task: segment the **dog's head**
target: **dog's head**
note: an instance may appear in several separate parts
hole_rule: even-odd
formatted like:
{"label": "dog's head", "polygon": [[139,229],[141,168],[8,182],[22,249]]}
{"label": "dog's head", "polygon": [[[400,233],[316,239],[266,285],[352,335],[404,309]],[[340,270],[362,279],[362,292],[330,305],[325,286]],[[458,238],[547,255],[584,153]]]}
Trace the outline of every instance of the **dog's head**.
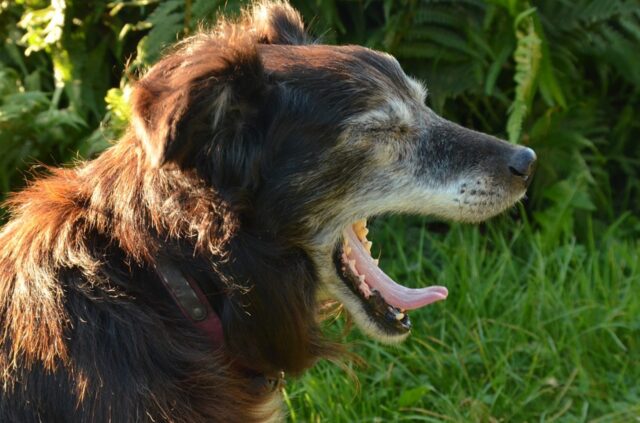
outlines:
{"label": "dog's head", "polygon": [[[138,81],[133,100],[134,126],[149,163],[155,167],[195,171],[228,202],[237,215],[243,255],[262,244],[261,256],[273,258],[270,264],[238,259],[245,268],[234,270],[252,280],[250,287],[256,295],[248,307],[256,333],[265,320],[304,332],[297,320],[316,310],[313,301],[324,292],[342,302],[365,332],[383,341],[402,341],[410,327],[406,311],[446,298],[446,288],[437,286],[416,290],[406,289],[386,276],[368,252],[366,218],[387,213],[407,213],[437,216],[448,219],[477,222],[498,214],[522,198],[530,180],[535,160],[534,151],[464,128],[439,117],[425,105],[426,91],[423,85],[405,74],[393,56],[358,46],[328,46],[311,42],[296,11],[281,2],[255,5],[239,23],[221,23],[213,31],[186,39]],[[295,342],[268,333],[263,341],[274,351],[274,343],[285,342],[285,348],[296,349]],[[247,268],[262,269],[254,275]],[[292,312],[298,302],[302,310]],[[224,329],[234,331],[232,322]]]}

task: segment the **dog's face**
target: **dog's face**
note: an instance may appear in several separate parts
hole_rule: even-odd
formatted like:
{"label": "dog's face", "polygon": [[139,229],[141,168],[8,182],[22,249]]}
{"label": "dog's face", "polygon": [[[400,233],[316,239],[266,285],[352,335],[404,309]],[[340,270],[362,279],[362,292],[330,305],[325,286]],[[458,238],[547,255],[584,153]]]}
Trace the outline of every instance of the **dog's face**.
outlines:
{"label": "dog's face", "polygon": [[226,196],[239,213],[243,228],[259,236],[280,238],[302,250],[313,264],[319,295],[327,294],[342,302],[365,332],[384,341],[402,341],[411,327],[406,312],[447,297],[446,288],[437,286],[412,291],[397,284],[382,272],[369,253],[370,244],[366,237],[366,218],[391,212],[431,215],[454,220],[477,222],[498,214],[522,198],[530,180],[535,160],[534,152],[464,128],[439,117],[425,105],[427,92],[423,85],[405,74],[393,56],[361,47],[310,44],[298,14],[286,5],[279,4],[258,6],[242,24],[223,24],[217,31],[191,39],[151,70],[138,84],[134,98],[134,124],[151,162],[158,167],[172,162],[182,169],[195,168],[214,188]]}
{"label": "dog's face", "polygon": [[261,57],[272,79],[279,87],[278,95],[285,98],[279,117],[269,121],[289,132],[278,140],[291,142],[279,154],[270,186],[288,186],[278,201],[282,208],[289,211],[297,227],[307,237],[305,241],[320,273],[323,287],[347,307],[360,327],[370,335],[385,341],[402,340],[411,328],[406,311],[447,297],[447,289],[437,286],[419,290],[409,290],[397,285],[382,272],[370,254],[370,244],[366,238],[366,218],[387,213],[404,213],[433,215],[448,219],[476,222],[484,220],[508,208],[523,196],[530,178],[535,157],[534,152],[461,127],[439,117],[425,105],[426,90],[421,83],[405,75],[397,61],[391,55],[356,46],[264,46],[260,48]]}

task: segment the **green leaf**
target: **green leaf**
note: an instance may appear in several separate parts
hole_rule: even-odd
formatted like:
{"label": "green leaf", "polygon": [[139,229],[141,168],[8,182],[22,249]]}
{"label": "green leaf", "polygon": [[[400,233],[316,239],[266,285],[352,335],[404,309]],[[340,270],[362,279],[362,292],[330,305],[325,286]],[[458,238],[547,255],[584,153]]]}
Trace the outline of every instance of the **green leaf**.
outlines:
{"label": "green leaf", "polygon": [[492,95],[494,92],[496,82],[498,77],[509,57],[513,51],[513,46],[512,42],[505,42],[502,46],[495,59],[492,63],[487,73],[485,80],[485,93],[488,95]]}
{"label": "green leaf", "polygon": [[22,38],[22,42],[26,43],[28,47],[25,51],[25,55],[29,55],[33,52],[45,49],[55,44],[61,39],[65,20],[65,11],[66,5],[64,0],[52,0],[51,5],[45,8],[31,11],[24,14],[18,25],[26,30],[25,34]]}
{"label": "green leaf", "polygon": [[105,100],[107,104],[107,108],[118,122],[124,125],[130,120],[131,113],[130,102],[130,97],[132,89],[130,85],[125,85],[124,89],[117,88],[113,88],[108,91]]}
{"label": "green leaf", "polygon": [[429,386],[424,385],[403,391],[401,395],[397,399],[398,407],[409,407],[414,405],[420,402],[421,400],[431,389]]}
{"label": "green leaf", "polygon": [[163,49],[177,41],[179,35],[184,29],[184,0],[168,0],[160,3],[157,7],[145,21],[152,26],[150,31],[141,41],[138,45],[138,53],[136,61],[141,64],[150,65],[158,59]]}

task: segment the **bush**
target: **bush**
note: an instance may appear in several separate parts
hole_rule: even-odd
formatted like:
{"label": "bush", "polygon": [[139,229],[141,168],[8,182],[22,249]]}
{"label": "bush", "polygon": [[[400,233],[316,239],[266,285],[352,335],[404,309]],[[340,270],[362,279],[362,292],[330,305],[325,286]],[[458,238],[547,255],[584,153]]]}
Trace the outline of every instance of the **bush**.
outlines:
{"label": "bush", "polygon": [[[624,235],[637,236],[640,229],[639,143],[640,123],[633,112],[640,109],[640,55],[630,53],[640,44],[640,3],[633,0],[582,0],[573,2],[508,0],[413,0],[364,2],[293,0],[311,24],[311,30],[329,43],[356,43],[387,51],[396,56],[408,73],[425,80],[430,90],[429,103],[438,112],[465,125],[534,147],[541,159],[527,205],[540,227],[556,227],[560,215],[563,231],[579,235],[588,223],[603,228],[618,216],[625,216]],[[4,193],[22,186],[25,172],[33,163],[62,164],[77,156],[90,157],[116,139],[126,126],[130,75],[152,64],[168,44],[214,20],[219,12],[237,13],[242,2],[201,0],[63,1],[19,0],[1,3],[0,30],[6,41],[0,50],[0,186]]]}

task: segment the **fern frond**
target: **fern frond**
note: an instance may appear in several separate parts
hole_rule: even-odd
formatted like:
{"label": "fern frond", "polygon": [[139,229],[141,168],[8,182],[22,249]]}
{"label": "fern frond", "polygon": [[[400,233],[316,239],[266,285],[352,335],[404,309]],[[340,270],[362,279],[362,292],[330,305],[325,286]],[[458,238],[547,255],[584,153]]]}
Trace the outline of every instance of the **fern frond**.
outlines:
{"label": "fern frond", "polygon": [[184,29],[184,0],[167,0],[160,3],[144,22],[151,24],[151,29],[147,35],[143,38],[138,46],[138,53],[136,61],[141,64],[148,65],[157,60],[164,48],[176,41],[178,36]]}
{"label": "fern frond", "polygon": [[405,36],[405,39],[410,40],[421,40],[430,41],[441,48],[446,49],[452,49],[473,57],[478,57],[481,55],[476,51],[470,47],[468,41],[463,36],[458,33],[448,29],[444,29],[436,27],[432,27],[428,28],[419,28],[408,31]]}
{"label": "fern frond", "polygon": [[516,71],[514,77],[516,83],[515,98],[511,108],[507,125],[507,131],[510,141],[516,143],[519,139],[523,122],[526,116],[535,92],[536,85],[539,67],[542,55],[541,50],[542,41],[536,31],[534,20],[532,14],[536,12],[534,8],[524,12],[516,19],[517,27],[516,33],[517,41],[517,45],[514,55],[514,60],[516,64]]}
{"label": "fern frond", "polygon": [[402,44],[395,48],[394,53],[398,58],[411,59],[423,59],[444,60],[450,62],[459,62],[466,61],[468,55],[453,51],[438,45],[431,43],[409,42]]}
{"label": "fern frond", "polygon": [[191,21],[189,24],[189,29],[194,30],[204,23],[210,22],[214,22],[217,20],[217,16],[221,13],[228,17],[237,16],[240,12],[243,6],[246,6],[247,1],[239,0],[193,0],[191,7]]}

